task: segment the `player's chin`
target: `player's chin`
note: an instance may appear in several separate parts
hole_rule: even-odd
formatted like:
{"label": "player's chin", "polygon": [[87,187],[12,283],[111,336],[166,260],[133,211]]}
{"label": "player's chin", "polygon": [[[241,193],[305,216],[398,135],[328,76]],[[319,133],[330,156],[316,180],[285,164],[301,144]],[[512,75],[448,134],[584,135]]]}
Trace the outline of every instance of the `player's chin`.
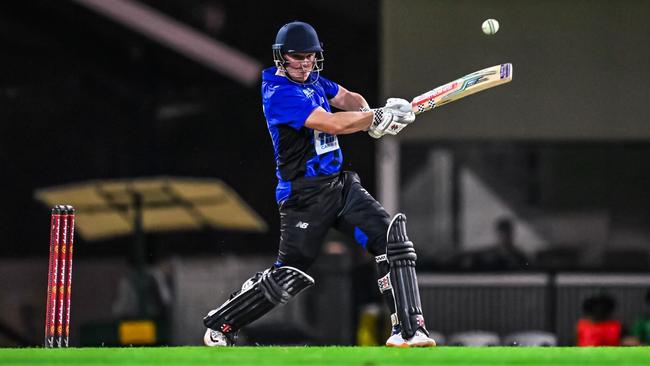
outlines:
{"label": "player's chin", "polygon": [[304,82],[309,78],[310,72],[305,72],[307,73],[301,72],[291,75],[294,80],[300,82]]}

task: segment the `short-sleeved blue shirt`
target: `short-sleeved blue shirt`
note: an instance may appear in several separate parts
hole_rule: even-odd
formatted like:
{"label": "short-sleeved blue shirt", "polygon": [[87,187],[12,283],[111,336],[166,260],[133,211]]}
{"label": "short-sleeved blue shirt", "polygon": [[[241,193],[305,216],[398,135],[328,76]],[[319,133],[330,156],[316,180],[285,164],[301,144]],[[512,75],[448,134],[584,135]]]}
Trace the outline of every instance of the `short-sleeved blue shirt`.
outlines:
{"label": "short-sleeved blue shirt", "polygon": [[320,107],[329,112],[331,111],[328,101],[338,93],[339,85],[323,77],[311,73],[310,78],[318,78],[315,82],[310,84],[310,79],[304,84],[296,83],[283,76],[276,75],[277,67],[272,67],[263,71],[262,78],[262,101],[264,113],[273,144],[276,163],[276,175],[279,181],[276,190],[276,199],[279,204],[291,195],[291,181],[301,177],[322,176],[332,175],[340,171],[342,164],[342,153],[336,136],[325,133],[304,126],[305,122],[314,109]]}

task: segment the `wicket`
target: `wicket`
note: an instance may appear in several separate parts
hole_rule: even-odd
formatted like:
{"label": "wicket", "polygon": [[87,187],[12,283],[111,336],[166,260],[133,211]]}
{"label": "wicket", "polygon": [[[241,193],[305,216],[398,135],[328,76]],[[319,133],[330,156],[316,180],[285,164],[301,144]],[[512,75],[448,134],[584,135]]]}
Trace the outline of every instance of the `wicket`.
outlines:
{"label": "wicket", "polygon": [[47,298],[45,326],[45,337],[44,346],[48,348],[57,347],[68,347],[69,342],[70,314],[72,279],[72,270],[75,212],[74,208],[69,205],[56,205],[51,212],[50,237],[50,248],[48,274]]}

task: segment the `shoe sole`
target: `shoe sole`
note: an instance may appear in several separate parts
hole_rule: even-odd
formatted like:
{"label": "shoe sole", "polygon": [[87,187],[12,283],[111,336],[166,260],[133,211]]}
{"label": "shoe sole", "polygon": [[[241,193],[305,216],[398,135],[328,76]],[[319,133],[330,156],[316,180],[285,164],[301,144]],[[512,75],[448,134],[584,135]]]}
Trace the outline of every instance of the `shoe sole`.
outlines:
{"label": "shoe sole", "polygon": [[436,347],[436,343],[427,341],[427,342],[414,343],[410,344],[406,343],[407,342],[400,344],[391,344],[387,343],[385,344],[387,347],[398,348],[421,347]]}
{"label": "shoe sole", "polygon": [[410,346],[406,343],[398,344],[391,344],[388,343],[384,344],[388,347],[395,348],[407,348]]}
{"label": "shoe sole", "polygon": [[411,347],[436,347],[436,343],[433,341],[425,341],[427,342],[413,343],[407,346]]}

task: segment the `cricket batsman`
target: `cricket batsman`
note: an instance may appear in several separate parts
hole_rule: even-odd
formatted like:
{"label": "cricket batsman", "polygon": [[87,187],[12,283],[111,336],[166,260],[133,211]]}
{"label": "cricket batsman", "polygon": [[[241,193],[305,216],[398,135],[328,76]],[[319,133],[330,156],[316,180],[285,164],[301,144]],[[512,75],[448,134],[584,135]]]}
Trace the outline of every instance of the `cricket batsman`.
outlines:
{"label": "cricket batsman", "polygon": [[[435,341],[429,337],[422,312],[415,268],[417,257],[413,243],[407,237],[405,215],[399,214],[391,218],[385,210],[362,186],[358,175],[351,171],[342,171],[343,157],[337,135],[365,131],[374,138],[396,134],[416,119],[409,101],[391,97],[383,108],[370,109],[364,97],[322,76],[324,51],[315,29],[307,23],[295,21],[281,27],[272,46],[274,66],[263,71],[261,91],[263,111],[274,149],[277,179],[276,195],[280,216],[280,236],[277,260],[271,267],[247,280],[225,303],[208,313],[204,320],[207,330],[203,339],[207,346],[227,346],[236,344],[238,330],[261,317],[279,304],[284,304],[315,282],[306,272],[317,257],[328,229],[334,228],[348,235],[375,257],[379,276],[377,283],[390,310],[393,331],[385,346],[398,347],[435,347]],[[342,112],[332,113],[331,105]]]}

